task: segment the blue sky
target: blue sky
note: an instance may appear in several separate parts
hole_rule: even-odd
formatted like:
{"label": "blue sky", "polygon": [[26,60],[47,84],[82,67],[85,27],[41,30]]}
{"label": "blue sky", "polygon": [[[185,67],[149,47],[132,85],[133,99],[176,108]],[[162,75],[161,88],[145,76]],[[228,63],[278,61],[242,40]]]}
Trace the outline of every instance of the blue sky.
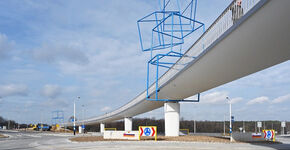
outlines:
{"label": "blue sky", "polygon": [[[146,88],[146,62],[149,57],[147,53],[142,53],[139,45],[136,21],[142,17],[158,8],[157,1],[125,0],[114,0],[110,1],[104,0],[90,0],[84,1],[78,0],[64,1],[26,0],[1,0],[0,5],[0,69],[1,73],[0,84],[0,115],[18,121],[26,123],[44,122],[51,123],[51,112],[55,110],[64,110],[66,119],[72,115],[73,105],[73,100],[80,96],[81,100],[77,102],[78,113],[83,108],[79,107],[84,104],[86,117],[97,116],[115,109],[128,102]],[[288,61],[267,69],[202,93],[201,102],[191,104],[187,103],[181,105],[181,116],[185,119],[210,120],[223,120],[225,114],[228,114],[228,104],[224,101],[227,95],[234,101],[233,112],[237,120],[289,120],[290,88],[290,62]],[[209,26],[229,4],[232,0],[199,0],[197,19]],[[148,117],[163,118],[163,108],[138,116],[139,117]],[[80,113],[77,114],[81,118]]]}

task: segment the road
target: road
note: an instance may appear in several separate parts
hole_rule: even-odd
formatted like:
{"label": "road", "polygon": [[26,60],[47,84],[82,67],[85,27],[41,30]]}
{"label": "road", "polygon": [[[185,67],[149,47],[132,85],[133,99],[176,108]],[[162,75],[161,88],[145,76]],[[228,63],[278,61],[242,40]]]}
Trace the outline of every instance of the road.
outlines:
{"label": "road", "polygon": [[0,131],[0,135],[1,134],[9,135],[9,138],[0,138],[0,150],[31,150],[42,149],[40,150],[69,149],[73,150],[76,149],[84,149],[91,150],[89,149],[104,150],[111,150],[115,149],[122,150],[136,150],[134,149],[143,150],[153,149],[162,150],[169,150],[178,149],[182,150],[203,149],[247,149],[252,150],[261,149],[265,150],[276,149],[290,149],[290,138],[278,138],[278,140],[282,141],[286,144],[259,144],[237,143],[230,143],[232,144],[224,143],[218,143],[196,142],[183,142],[161,141],[110,141],[90,142],[84,143],[72,142],[68,139],[73,136],[70,134],[65,134],[45,132],[35,132],[13,131]]}

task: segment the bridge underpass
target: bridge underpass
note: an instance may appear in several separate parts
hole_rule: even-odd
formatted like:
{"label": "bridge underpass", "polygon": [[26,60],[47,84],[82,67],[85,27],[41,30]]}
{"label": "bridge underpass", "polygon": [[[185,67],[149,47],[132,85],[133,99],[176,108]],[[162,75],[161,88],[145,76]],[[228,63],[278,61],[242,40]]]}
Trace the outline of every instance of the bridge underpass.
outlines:
{"label": "bridge underpass", "polygon": [[[256,0],[250,5],[243,7],[245,15],[234,24],[231,17],[230,5],[220,16],[207,30],[188,50],[185,54],[187,56],[193,56],[198,57],[194,60],[187,57],[182,57],[162,76],[158,80],[160,87],[159,97],[163,99],[185,99],[193,95],[200,93],[243,77],[275,65],[281,63],[290,59],[290,49],[289,45],[290,33],[290,19],[288,19],[290,14],[290,1],[286,0],[275,1],[273,0]],[[125,130],[132,130],[132,117],[161,107],[165,105],[165,136],[178,136],[179,132],[179,113],[180,105],[176,102],[152,101],[146,100],[146,91],[144,91],[129,102],[118,109],[109,113],[99,116],[76,122],[76,125],[80,125],[84,122],[87,125],[101,124],[101,129],[104,129],[106,123],[122,119],[125,119]],[[149,89],[150,96],[154,96],[155,84],[152,84]],[[65,126],[72,126],[72,123],[66,123]],[[242,3],[252,2],[252,0],[246,0]],[[180,64],[188,64],[186,65],[178,65]]]}

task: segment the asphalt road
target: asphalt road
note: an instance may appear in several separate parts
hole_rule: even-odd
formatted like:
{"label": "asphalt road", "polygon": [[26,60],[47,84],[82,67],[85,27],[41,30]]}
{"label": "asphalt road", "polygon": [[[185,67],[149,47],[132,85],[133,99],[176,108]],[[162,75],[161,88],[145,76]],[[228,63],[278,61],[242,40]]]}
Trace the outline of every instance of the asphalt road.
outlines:
{"label": "asphalt road", "polygon": [[36,132],[32,131],[28,132],[22,131],[2,131],[4,130],[0,131],[0,134],[3,134],[9,136],[9,138],[0,138],[0,150],[25,150],[29,149],[30,150],[39,149],[39,146],[48,146],[52,147],[56,144],[54,143],[49,143],[49,141],[54,140],[60,140],[67,141],[68,137],[72,136],[69,134],[58,134],[47,132]]}
{"label": "asphalt road", "polygon": [[51,150],[72,149],[70,150],[82,149],[91,150],[89,149],[100,150],[111,150],[115,149],[122,150],[146,150],[150,149],[163,150],[181,150],[204,149],[223,149],[227,150],[234,149],[243,149],[252,150],[261,149],[265,150],[272,149],[290,149],[290,138],[277,138],[285,144],[259,144],[237,143],[218,143],[196,142],[183,142],[161,141],[112,141],[88,142],[84,143],[72,142],[68,140],[73,135],[69,134],[61,134],[46,132],[40,132],[8,131],[0,131],[0,135],[1,134],[9,135],[9,138],[0,138],[0,150],[33,150],[37,149],[46,150]]}

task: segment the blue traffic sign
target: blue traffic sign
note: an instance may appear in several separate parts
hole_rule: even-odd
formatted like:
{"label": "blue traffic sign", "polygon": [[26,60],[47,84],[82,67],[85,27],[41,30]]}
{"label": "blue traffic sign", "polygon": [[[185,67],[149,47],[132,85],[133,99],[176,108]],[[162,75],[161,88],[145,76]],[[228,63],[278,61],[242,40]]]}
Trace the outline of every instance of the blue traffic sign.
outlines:
{"label": "blue traffic sign", "polygon": [[272,137],[272,133],[269,129],[269,131],[267,131],[266,137],[267,139],[271,139]]}
{"label": "blue traffic sign", "polygon": [[148,136],[151,134],[151,129],[149,128],[145,128],[144,133],[147,137]]}

